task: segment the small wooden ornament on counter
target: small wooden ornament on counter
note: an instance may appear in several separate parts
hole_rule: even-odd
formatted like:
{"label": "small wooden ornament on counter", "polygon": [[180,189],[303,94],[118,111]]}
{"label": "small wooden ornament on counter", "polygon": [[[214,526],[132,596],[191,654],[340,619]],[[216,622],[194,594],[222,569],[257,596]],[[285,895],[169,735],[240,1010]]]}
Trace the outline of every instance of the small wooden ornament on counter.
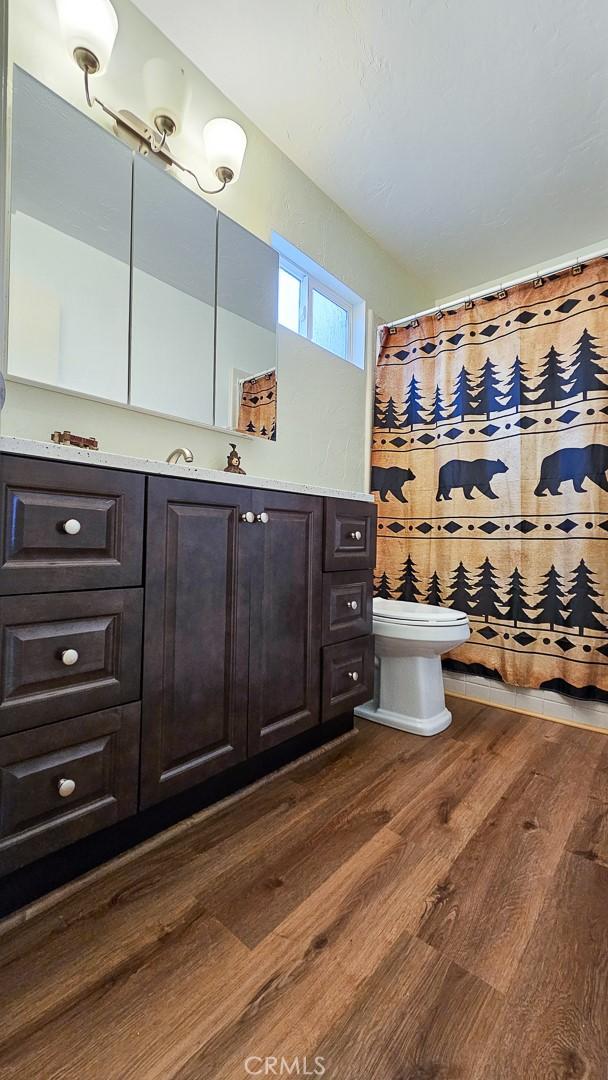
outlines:
{"label": "small wooden ornament on counter", "polygon": [[236,444],[230,443],[231,449],[227,457],[227,465],[224,470],[225,472],[246,475],[245,469],[240,468],[241,458],[236,449]]}
{"label": "small wooden ornament on counter", "polygon": [[57,444],[64,445],[69,445],[80,448],[96,450],[100,447],[96,438],[80,436],[67,431],[54,431],[51,435],[51,441]]}

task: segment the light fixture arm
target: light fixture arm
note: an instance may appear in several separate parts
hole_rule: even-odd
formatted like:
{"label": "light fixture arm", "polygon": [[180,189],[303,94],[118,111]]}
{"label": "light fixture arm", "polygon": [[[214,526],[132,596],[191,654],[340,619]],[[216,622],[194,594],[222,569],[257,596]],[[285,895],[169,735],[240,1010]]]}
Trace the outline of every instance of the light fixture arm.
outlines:
{"label": "light fixture arm", "polygon": [[88,107],[92,109],[96,104],[120,127],[125,128],[141,142],[145,142],[153,153],[161,154],[166,162],[191,176],[202,193],[213,195],[221,193],[230,181],[233,175],[230,169],[223,170],[224,175],[218,177],[221,181],[221,186],[215,189],[205,189],[194,171],[181,164],[171,153],[167,145],[167,136],[174,133],[175,125],[169,117],[156,117],[154,123],[160,138],[158,142],[145,124],[141,126],[147,130],[145,134],[129,121],[124,114],[118,114],[97,97],[91,94],[89,80],[89,76],[97,71],[99,66],[95,56],[85,50],[77,50],[76,61],[83,72],[85,96]]}

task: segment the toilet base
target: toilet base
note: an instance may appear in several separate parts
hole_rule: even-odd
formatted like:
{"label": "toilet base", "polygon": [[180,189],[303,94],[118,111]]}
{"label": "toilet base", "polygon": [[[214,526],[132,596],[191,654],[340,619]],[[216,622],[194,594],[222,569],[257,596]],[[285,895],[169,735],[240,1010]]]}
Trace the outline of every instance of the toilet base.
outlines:
{"label": "toilet base", "polygon": [[433,716],[422,718],[388,710],[375,706],[374,699],[354,709],[355,716],[359,717],[397,729],[424,736],[432,736],[446,729],[452,723],[452,715],[445,707]]}

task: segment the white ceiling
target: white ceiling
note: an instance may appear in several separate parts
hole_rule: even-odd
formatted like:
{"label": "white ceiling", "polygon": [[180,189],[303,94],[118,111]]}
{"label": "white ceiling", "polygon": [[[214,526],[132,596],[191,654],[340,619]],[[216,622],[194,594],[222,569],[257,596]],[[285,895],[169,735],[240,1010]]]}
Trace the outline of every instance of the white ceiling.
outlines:
{"label": "white ceiling", "polygon": [[429,283],[436,296],[447,295],[608,237],[608,2],[602,0],[267,0],[137,0],[138,5],[180,49],[334,200],[378,242]]}

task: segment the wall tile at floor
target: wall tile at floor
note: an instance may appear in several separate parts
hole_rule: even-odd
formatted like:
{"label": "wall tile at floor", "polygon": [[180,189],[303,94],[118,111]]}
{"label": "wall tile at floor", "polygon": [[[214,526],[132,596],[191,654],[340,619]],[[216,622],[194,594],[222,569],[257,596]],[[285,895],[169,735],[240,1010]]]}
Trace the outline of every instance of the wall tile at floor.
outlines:
{"label": "wall tile at floor", "polygon": [[608,730],[608,704],[595,701],[581,701],[553,692],[536,689],[514,687],[481,677],[446,671],[444,675],[444,684],[446,691],[460,694],[496,705],[521,709],[559,720],[571,721],[596,727],[601,730]]}

